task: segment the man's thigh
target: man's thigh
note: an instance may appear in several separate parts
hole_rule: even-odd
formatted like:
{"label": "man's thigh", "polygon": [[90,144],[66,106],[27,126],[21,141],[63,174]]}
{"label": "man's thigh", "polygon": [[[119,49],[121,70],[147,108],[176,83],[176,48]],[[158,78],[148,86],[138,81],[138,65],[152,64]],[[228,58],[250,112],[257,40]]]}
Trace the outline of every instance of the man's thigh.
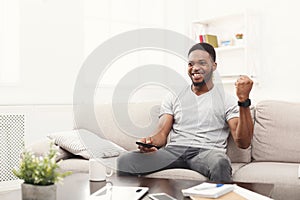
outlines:
{"label": "man's thigh", "polygon": [[142,153],[138,151],[133,151],[125,154],[121,156],[118,160],[118,171],[131,174],[145,174],[157,171],[164,169],[179,167],[185,167],[184,163],[185,162],[181,161],[180,154],[173,150],[171,150],[167,148],[162,148],[157,151],[148,153]]}

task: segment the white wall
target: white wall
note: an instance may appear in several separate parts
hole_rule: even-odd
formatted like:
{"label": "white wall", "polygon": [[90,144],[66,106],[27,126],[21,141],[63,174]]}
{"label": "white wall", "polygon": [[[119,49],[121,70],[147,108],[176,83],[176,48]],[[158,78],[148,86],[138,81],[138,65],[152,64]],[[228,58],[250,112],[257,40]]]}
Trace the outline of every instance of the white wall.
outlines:
{"label": "white wall", "polygon": [[[216,0],[208,1],[197,0],[191,1],[184,1],[177,0],[173,1],[151,1],[151,5],[147,6],[144,5],[146,1],[135,1],[134,6],[127,6],[123,3],[119,5],[113,0],[109,8],[114,12],[110,24],[104,32],[111,36],[127,30],[143,27],[149,27],[165,28],[177,31],[184,34],[189,34],[189,25],[194,20],[198,20],[225,15],[243,10],[249,10],[257,13],[259,17],[259,21],[261,37],[256,41],[259,43],[260,61],[258,83],[254,86],[251,97],[255,102],[267,99],[273,99],[289,101],[300,101],[300,95],[296,92],[300,82],[298,78],[300,61],[296,59],[298,52],[298,47],[300,44],[300,28],[297,27],[297,20],[300,16],[297,10],[297,0],[282,1],[262,0],[245,1],[235,0],[220,1]],[[92,37],[88,37],[90,44],[86,43],[86,50],[97,40]],[[234,85],[226,85],[227,91],[234,91]],[[94,14],[93,19],[94,25],[100,22]],[[144,16],[154,16],[152,20],[145,20]],[[118,78],[114,79],[112,75],[108,75],[108,80],[118,80]],[[98,32],[104,34],[99,28]],[[109,99],[109,94],[104,96]],[[155,57],[151,60],[155,63]],[[153,10],[155,10],[155,14],[152,14]],[[182,73],[186,73],[183,68]],[[135,63],[133,61],[126,63]]]}
{"label": "white wall", "polygon": [[50,0],[29,0],[25,1],[19,1],[20,13],[20,50],[21,80],[16,86],[4,86],[0,87],[1,98],[0,99],[0,104],[52,104],[71,103],[72,99],[73,87],[78,71],[83,60],[83,15],[82,0]]}
{"label": "white wall", "polygon": [[[20,81],[13,85],[0,85],[0,114],[5,113],[23,113],[26,115],[25,136],[25,144],[44,138],[49,132],[64,130],[69,130],[73,128],[73,111],[72,107],[73,89],[77,74],[83,61],[84,32],[83,27],[83,0],[27,0],[18,2],[20,17],[19,22],[20,24],[18,36],[19,43]],[[11,7],[12,10],[18,7]],[[8,59],[16,59],[12,57]]]}
{"label": "white wall", "polygon": [[[300,60],[297,59],[298,55],[298,47],[300,44],[300,29],[297,22],[300,16],[296,0],[283,1],[261,0],[246,1],[234,0],[221,1],[213,0],[205,3],[198,0],[199,17],[207,17],[217,15],[224,12],[228,12],[240,10],[247,8],[256,11],[260,13],[261,39],[260,37],[261,57],[260,76],[259,78],[260,84],[254,88],[252,95],[257,101],[267,99],[274,99],[290,101],[300,101],[300,94],[297,92],[300,85],[300,81],[298,75],[300,72]],[[201,4],[204,7],[201,9]]]}
{"label": "white wall", "polygon": [[298,47],[300,43],[300,30],[297,26],[297,20],[300,16],[297,9],[296,0],[283,1],[261,0],[246,1],[234,0],[221,1],[215,0],[208,1],[196,0],[191,1],[169,0],[142,1],[134,0],[127,1],[115,0],[110,1],[80,0],[57,0],[46,1],[29,0],[20,2],[21,21],[20,37],[21,82],[15,86],[0,86],[0,104],[72,104],[73,89],[77,74],[85,57],[102,42],[112,36],[127,30],[144,27],[150,27],[165,28],[188,34],[190,24],[192,20],[222,15],[244,9],[250,9],[260,13],[261,21],[261,71],[263,76],[259,77],[260,85],[255,89],[253,96],[258,99],[278,99],[299,101],[300,97],[296,92],[299,85],[298,76],[299,72]]}
{"label": "white wall", "polygon": [[[0,105],[50,105],[55,104],[68,106],[72,104],[74,84],[79,70],[86,56],[101,43],[112,36],[128,30],[144,27],[166,28],[188,35],[191,21],[222,15],[246,9],[256,11],[260,14],[261,36],[261,72],[260,83],[253,88],[252,97],[256,101],[266,99],[277,99],[289,101],[300,101],[300,96],[297,91],[300,81],[298,77],[300,73],[300,60],[298,60],[298,48],[300,44],[300,29],[297,21],[300,17],[297,0],[280,0],[276,1],[270,0],[229,0],[225,1],[213,0],[209,1],[199,0],[154,0],[150,1],[142,0],[100,0],[28,0],[19,2],[20,10],[20,50],[21,82],[15,86],[0,86]],[[66,115],[71,118],[72,114],[60,115],[58,111],[57,117],[61,125],[66,120],[66,127],[58,125],[61,129],[70,128],[70,119],[65,119]],[[39,118],[44,119],[43,125],[47,123],[49,113],[54,120],[53,110],[50,106],[48,114],[39,113],[35,120],[37,127]],[[35,140],[38,133],[38,127],[30,133]],[[146,96],[138,94],[136,99],[153,97],[152,93]],[[233,85],[226,87],[230,90],[234,89]],[[180,72],[185,73],[184,65]],[[111,93],[109,87],[107,93]],[[157,91],[152,89],[146,91]],[[52,131],[50,127],[46,130]]]}

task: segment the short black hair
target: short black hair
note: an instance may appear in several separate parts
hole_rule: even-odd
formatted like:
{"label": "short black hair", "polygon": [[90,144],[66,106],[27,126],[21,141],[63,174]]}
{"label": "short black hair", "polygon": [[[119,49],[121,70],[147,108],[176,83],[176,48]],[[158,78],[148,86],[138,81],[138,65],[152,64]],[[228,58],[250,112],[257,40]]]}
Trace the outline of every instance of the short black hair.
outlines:
{"label": "short black hair", "polygon": [[213,46],[207,43],[198,43],[194,45],[190,48],[190,49],[188,53],[188,57],[192,51],[197,50],[202,50],[207,52],[207,54],[208,52],[210,56],[215,63],[216,57],[216,55],[215,50]]}

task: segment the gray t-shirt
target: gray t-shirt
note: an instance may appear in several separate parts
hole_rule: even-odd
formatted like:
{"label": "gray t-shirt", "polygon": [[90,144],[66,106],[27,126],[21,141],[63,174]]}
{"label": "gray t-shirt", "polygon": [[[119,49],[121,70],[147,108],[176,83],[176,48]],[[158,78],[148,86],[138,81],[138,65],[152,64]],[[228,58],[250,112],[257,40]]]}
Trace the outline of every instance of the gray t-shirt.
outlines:
{"label": "gray t-shirt", "polygon": [[178,94],[168,94],[162,103],[159,117],[165,114],[173,115],[174,121],[172,129],[169,136],[170,138],[168,145],[176,145],[209,149],[219,149],[225,151],[227,144],[227,140],[229,133],[229,128],[227,122],[230,118],[239,117],[239,110],[237,104],[237,99],[233,96],[225,93],[222,87],[214,84],[214,87],[208,92],[198,96],[191,90],[191,86],[187,87]]}

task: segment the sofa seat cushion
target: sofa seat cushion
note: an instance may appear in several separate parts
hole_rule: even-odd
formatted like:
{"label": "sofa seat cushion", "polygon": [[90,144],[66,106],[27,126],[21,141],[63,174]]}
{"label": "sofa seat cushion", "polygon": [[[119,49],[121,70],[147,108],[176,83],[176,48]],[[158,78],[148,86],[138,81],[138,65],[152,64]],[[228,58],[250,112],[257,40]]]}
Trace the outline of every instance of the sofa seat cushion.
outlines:
{"label": "sofa seat cushion", "polygon": [[235,181],[248,182],[267,183],[282,184],[300,186],[300,180],[298,177],[298,170],[299,164],[293,163],[268,162],[252,162],[242,167],[234,174],[233,179]]}
{"label": "sofa seat cushion", "polygon": [[59,171],[63,172],[70,171],[73,173],[89,173],[89,160],[84,159],[80,158],[69,158],[71,159],[64,160],[58,164],[60,165]]}
{"label": "sofa seat cushion", "polygon": [[[194,180],[205,181],[209,180],[204,176],[197,172],[192,170],[186,169],[174,168],[176,169],[169,169],[160,171],[146,175],[146,177],[155,178],[160,178],[177,179]],[[232,172],[233,174],[239,169],[246,164],[244,163],[232,163]]]}
{"label": "sofa seat cushion", "polygon": [[299,186],[300,188],[300,180],[298,177],[298,170],[299,164],[293,163],[268,162],[267,162],[255,162],[248,164],[243,167],[234,174],[233,179],[234,181],[243,182],[269,183],[274,184],[274,186],[271,196],[272,198],[278,200],[285,200],[289,199],[290,200],[299,199],[300,193]]}
{"label": "sofa seat cushion", "polygon": [[207,179],[206,177],[197,172],[192,170],[186,169],[174,168],[176,169],[168,169],[156,172],[145,176],[145,177],[154,178],[159,178],[174,179],[178,179],[193,180],[206,181]]}

